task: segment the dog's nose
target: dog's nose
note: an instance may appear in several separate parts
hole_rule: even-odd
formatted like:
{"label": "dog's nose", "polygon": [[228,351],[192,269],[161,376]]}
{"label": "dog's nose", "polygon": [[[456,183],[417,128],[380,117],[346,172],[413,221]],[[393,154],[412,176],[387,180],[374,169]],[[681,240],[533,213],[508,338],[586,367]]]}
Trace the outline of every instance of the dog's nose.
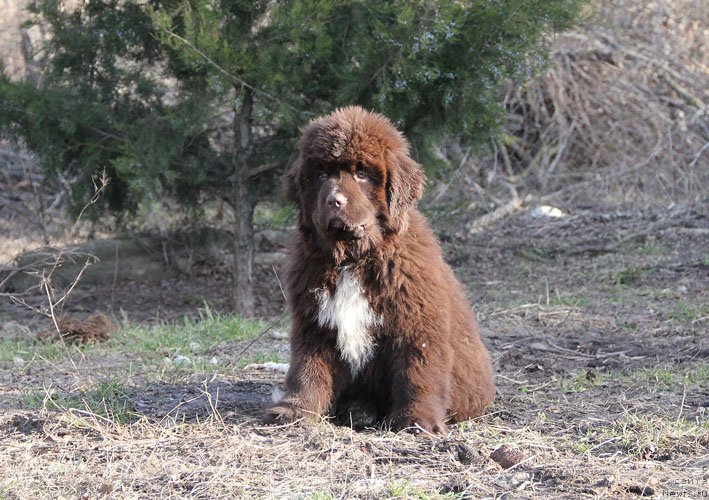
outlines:
{"label": "dog's nose", "polygon": [[347,198],[340,192],[334,192],[329,194],[326,201],[329,206],[336,208],[341,208],[347,205]]}

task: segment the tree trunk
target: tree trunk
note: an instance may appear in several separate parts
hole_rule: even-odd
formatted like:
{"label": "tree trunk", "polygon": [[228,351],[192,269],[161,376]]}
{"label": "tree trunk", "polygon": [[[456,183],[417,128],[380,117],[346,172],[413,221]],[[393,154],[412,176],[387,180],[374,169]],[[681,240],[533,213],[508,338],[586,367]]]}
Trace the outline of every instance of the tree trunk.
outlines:
{"label": "tree trunk", "polygon": [[235,213],[233,277],[234,304],[235,310],[238,314],[248,317],[254,316],[253,270],[254,248],[253,214],[255,199],[253,182],[250,178],[249,173],[253,150],[252,119],[253,98],[251,90],[247,88],[237,89],[237,94],[241,92],[242,100],[240,108],[235,108],[234,129],[235,148],[234,157],[233,197],[231,203]]}

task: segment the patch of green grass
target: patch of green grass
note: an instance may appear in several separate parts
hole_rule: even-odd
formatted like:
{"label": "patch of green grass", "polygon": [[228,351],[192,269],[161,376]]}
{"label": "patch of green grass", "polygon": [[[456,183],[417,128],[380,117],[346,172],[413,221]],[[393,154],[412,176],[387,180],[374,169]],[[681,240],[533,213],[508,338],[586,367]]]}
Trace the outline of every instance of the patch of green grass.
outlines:
{"label": "patch of green grass", "polygon": [[670,319],[680,321],[694,321],[703,318],[709,317],[709,304],[697,304],[684,301],[678,301],[673,308],[672,312],[668,315]]}
{"label": "patch of green grass", "polygon": [[705,365],[701,365],[687,369],[680,367],[660,367],[648,368],[640,370],[627,374],[629,378],[645,383],[650,383],[662,390],[676,391],[684,387],[691,388],[709,385],[709,366]]}
{"label": "patch of green grass", "polygon": [[447,493],[442,493],[440,489],[428,490],[412,484],[408,481],[398,481],[391,484],[389,488],[389,498],[426,500],[453,499],[464,498],[463,494]]}
{"label": "patch of green grass", "polygon": [[600,453],[607,453],[615,451],[621,451],[627,455],[650,459],[665,456],[669,456],[675,451],[679,449],[696,446],[702,446],[709,430],[709,422],[699,422],[689,421],[681,418],[675,419],[639,413],[633,413],[627,412],[610,424],[594,426],[588,429],[576,438],[569,448],[573,451],[582,454],[595,452]]}
{"label": "patch of green grass", "polygon": [[328,493],[319,492],[315,492],[311,494],[311,500],[334,500],[335,497],[332,494]]}
{"label": "patch of green grass", "polygon": [[587,307],[591,304],[590,300],[584,297],[578,297],[567,295],[561,295],[557,293],[549,297],[549,305],[568,307],[572,307],[580,309]]}
{"label": "patch of green grass", "polygon": [[227,316],[214,313],[208,307],[200,310],[199,318],[185,318],[179,323],[168,323],[147,327],[129,327],[121,329],[110,341],[110,347],[122,350],[127,346],[134,352],[151,352],[165,354],[180,352],[197,354],[207,352],[216,345],[222,342],[248,340],[257,335],[265,327],[261,322],[248,320],[235,316]]}
{"label": "patch of green grass", "polygon": [[661,245],[654,241],[647,241],[643,245],[635,247],[630,250],[629,254],[633,256],[657,256],[667,254],[669,250],[665,247]]}
{"label": "patch of green grass", "polygon": [[186,293],[183,298],[184,303],[192,306],[199,307],[203,306],[208,307],[207,301],[201,296],[191,293]]}
{"label": "patch of green grass", "polygon": [[132,402],[125,387],[118,380],[105,380],[93,387],[76,393],[64,393],[50,388],[43,391],[31,391],[24,394],[20,399],[20,403],[24,406],[35,409],[41,408],[54,410],[58,409],[65,411],[74,409],[88,412],[110,420],[117,423],[128,423],[136,420],[137,416],[132,409]]}
{"label": "patch of green grass", "polygon": [[562,390],[567,393],[576,393],[585,392],[588,388],[599,386],[603,380],[609,375],[591,371],[581,371],[571,375],[568,377],[559,379],[559,385]]}
{"label": "patch of green grass", "polygon": [[[591,452],[598,438],[598,430],[591,428],[587,428],[578,438],[573,440],[571,443],[570,449],[576,453],[583,454]],[[563,446],[567,447],[568,443],[566,441]]]}
{"label": "patch of green grass", "polygon": [[618,444],[632,455],[659,455],[668,453],[675,449],[683,443],[698,443],[705,438],[709,428],[709,422],[697,423],[681,419],[672,420],[667,418],[641,414],[628,413],[610,429],[610,435],[618,437]]}
{"label": "patch of green grass", "polygon": [[39,361],[59,361],[72,358],[77,355],[82,356],[99,353],[103,356],[113,356],[138,355],[137,364],[155,364],[155,358],[165,358],[172,359],[179,355],[189,358],[190,363],[177,364],[167,367],[171,370],[191,373],[200,370],[206,373],[222,373],[227,367],[223,365],[211,363],[210,351],[222,343],[252,339],[262,331],[265,325],[259,321],[246,320],[237,316],[218,315],[206,307],[200,310],[198,318],[185,318],[179,322],[147,326],[126,326],[111,336],[107,342],[81,345],[68,344],[61,341],[0,340],[0,362],[16,363],[19,369]]}
{"label": "patch of green grass", "polygon": [[654,269],[647,267],[637,267],[631,266],[611,274],[611,280],[616,288],[622,288],[627,286],[631,286],[639,284],[641,280],[650,274]]}
{"label": "patch of green grass", "polygon": [[0,340],[0,362],[13,362],[19,359],[26,362],[38,359],[52,361],[68,357],[72,354],[81,352],[85,350],[87,346],[79,346],[71,344],[67,344],[61,340],[47,341],[7,340],[8,339]]}
{"label": "patch of green grass", "polygon": [[557,248],[543,246],[541,247],[530,247],[522,248],[518,249],[517,253],[522,257],[528,260],[536,262],[554,257],[561,250]]}

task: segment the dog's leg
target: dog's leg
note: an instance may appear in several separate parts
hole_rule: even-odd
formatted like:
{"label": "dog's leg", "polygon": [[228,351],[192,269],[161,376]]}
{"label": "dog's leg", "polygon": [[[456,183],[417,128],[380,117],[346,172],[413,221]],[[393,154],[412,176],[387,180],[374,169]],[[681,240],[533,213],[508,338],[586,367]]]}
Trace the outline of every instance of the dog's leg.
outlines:
{"label": "dog's leg", "polygon": [[313,351],[305,350],[300,353],[294,351],[289,371],[286,377],[286,396],[268,411],[265,421],[270,424],[283,424],[301,420],[315,420],[328,414],[346,381],[335,379],[334,374],[348,373],[340,366],[342,362],[327,349]]}
{"label": "dog's leg", "polygon": [[450,404],[450,386],[451,356],[447,353],[440,353],[433,350],[409,347],[405,355],[399,356],[393,361],[391,382],[392,405],[388,421],[393,430],[409,429],[413,432],[421,432],[435,434],[444,433],[448,430],[445,423],[447,416],[447,410]]}

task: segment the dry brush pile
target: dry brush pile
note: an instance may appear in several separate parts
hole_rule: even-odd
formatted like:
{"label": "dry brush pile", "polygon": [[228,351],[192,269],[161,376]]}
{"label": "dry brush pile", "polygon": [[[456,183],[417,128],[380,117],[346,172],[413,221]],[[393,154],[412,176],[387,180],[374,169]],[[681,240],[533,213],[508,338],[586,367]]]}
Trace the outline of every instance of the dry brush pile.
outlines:
{"label": "dry brush pile", "polygon": [[530,192],[561,203],[639,208],[648,206],[689,205],[706,201],[709,182],[709,27],[709,4],[700,0],[672,0],[653,2],[634,0],[599,0],[594,2],[585,23],[575,31],[560,35],[553,40],[549,63],[542,75],[521,87],[510,83],[503,102],[509,114],[501,137],[493,143],[494,154],[466,161],[460,150],[448,158],[463,166],[470,185],[483,202],[484,211],[500,205],[510,189],[514,199],[520,186]]}

